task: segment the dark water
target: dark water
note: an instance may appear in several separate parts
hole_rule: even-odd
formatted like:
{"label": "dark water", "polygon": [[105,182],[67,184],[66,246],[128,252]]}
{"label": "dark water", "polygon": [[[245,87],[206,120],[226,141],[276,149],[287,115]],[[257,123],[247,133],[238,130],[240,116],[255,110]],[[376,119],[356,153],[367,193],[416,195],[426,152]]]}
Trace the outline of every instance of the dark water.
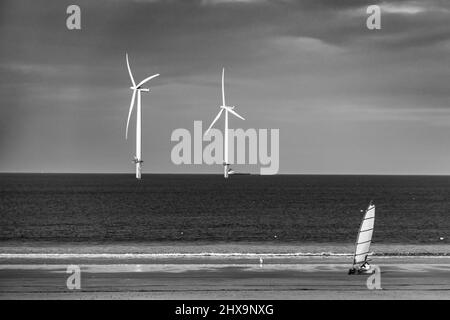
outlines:
{"label": "dark water", "polygon": [[233,176],[227,180],[218,175],[144,175],[142,181],[136,181],[132,175],[8,174],[0,174],[0,241],[110,242],[129,241],[137,242],[158,241],[262,242],[338,243],[354,242],[361,218],[361,209],[365,209],[371,198],[377,206],[374,241],[380,243],[450,243],[450,177],[414,176],[323,176],[303,175],[281,176]]}

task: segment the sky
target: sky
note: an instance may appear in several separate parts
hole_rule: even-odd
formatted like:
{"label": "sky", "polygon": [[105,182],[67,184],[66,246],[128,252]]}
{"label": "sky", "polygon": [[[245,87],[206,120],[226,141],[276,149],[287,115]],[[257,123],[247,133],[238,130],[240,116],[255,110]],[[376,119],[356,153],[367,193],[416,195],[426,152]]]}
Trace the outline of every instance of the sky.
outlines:
{"label": "sky", "polygon": [[[171,134],[177,127],[193,131],[194,120],[202,121],[206,128],[219,111],[221,71],[225,66],[225,83],[227,100],[246,120],[230,118],[232,128],[274,128],[280,131],[279,173],[306,174],[450,174],[450,2],[446,0],[409,1],[241,0],[151,0],[47,1],[2,0],[0,6],[0,172],[133,172],[134,138],[134,116],[131,123],[129,140],[125,140],[125,129],[131,93],[125,58],[127,51],[136,81],[158,72],[162,75],[149,83],[151,92],[143,95],[143,173],[222,173],[221,165],[174,165],[169,154],[176,143],[170,140]],[[381,31],[366,28],[367,6],[374,4],[381,6]],[[81,9],[81,30],[66,29],[67,7],[76,3]],[[241,170],[258,173],[259,165],[248,165]]]}

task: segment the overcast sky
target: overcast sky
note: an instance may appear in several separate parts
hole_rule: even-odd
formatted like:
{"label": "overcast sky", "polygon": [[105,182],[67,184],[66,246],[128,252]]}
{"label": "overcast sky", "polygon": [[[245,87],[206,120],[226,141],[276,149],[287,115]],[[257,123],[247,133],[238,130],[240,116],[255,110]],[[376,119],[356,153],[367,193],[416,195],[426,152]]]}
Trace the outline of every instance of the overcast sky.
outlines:
{"label": "overcast sky", "polygon": [[[125,142],[125,126],[131,94],[124,53],[129,52],[131,66],[137,80],[158,72],[160,77],[151,81],[152,93],[143,95],[143,147],[144,173],[222,172],[220,166],[175,166],[170,159],[172,131],[177,128],[193,129],[193,120],[202,120],[206,128],[219,110],[221,68],[225,67],[227,101],[247,120],[230,119],[232,128],[280,128],[280,173],[366,174],[450,174],[450,0],[408,1],[293,1],[285,0],[123,1],[43,1],[1,0],[0,6],[0,172],[133,172],[134,138],[134,117],[131,128],[131,139]],[[369,4],[380,4],[382,9],[382,29],[373,31],[366,29],[366,9]],[[71,3],[81,6],[82,31],[69,31],[66,27],[66,9]],[[244,170],[258,172],[259,166],[249,166]]]}

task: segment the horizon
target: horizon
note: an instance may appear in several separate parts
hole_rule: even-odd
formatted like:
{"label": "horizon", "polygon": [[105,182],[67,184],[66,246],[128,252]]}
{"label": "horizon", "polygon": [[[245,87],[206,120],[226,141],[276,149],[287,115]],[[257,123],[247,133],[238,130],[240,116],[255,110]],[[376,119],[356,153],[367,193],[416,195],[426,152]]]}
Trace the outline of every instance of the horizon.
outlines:
{"label": "horizon", "polygon": [[[239,172],[236,176],[245,175],[269,177],[292,175],[305,176],[396,176],[415,177],[413,176],[422,177],[450,177],[450,174],[410,174],[406,173],[400,174],[371,173],[280,173],[272,175],[266,175],[258,173],[243,172]],[[0,172],[0,175],[5,174],[58,174],[65,175],[63,174],[72,175],[70,174],[77,175],[129,175],[133,176],[134,172],[133,171],[127,172],[38,172],[25,171],[21,172]],[[223,177],[223,172],[186,172],[182,173],[164,172],[143,172],[141,176],[162,175],[203,175],[218,176]]]}

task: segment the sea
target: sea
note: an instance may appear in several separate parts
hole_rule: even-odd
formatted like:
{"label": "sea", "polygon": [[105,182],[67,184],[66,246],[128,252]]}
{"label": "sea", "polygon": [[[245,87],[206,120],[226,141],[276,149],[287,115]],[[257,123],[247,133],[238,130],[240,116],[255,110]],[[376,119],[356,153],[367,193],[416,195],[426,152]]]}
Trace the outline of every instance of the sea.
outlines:
{"label": "sea", "polygon": [[262,246],[324,244],[354,244],[364,211],[371,200],[377,206],[373,244],[418,245],[444,245],[450,243],[450,176],[393,176],[371,175],[279,175],[271,176],[249,175],[236,175],[226,179],[219,175],[144,174],[142,180],[136,180],[132,174],[24,174],[2,173],[0,177],[0,244],[53,244],[102,245],[129,244],[176,245],[252,244]]}

